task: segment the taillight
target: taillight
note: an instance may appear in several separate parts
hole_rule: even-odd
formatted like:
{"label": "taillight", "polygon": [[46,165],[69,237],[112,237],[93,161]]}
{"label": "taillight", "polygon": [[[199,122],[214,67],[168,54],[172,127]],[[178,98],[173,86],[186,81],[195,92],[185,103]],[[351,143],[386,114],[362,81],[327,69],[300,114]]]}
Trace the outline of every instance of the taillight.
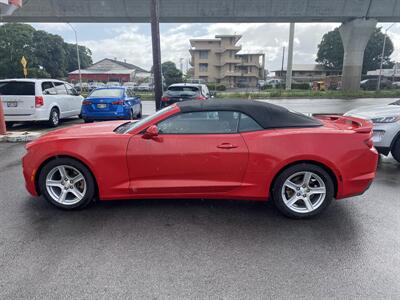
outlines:
{"label": "taillight", "polygon": [[82,105],[90,105],[93,103],[91,101],[85,100],[82,102]]}
{"label": "taillight", "polygon": [[372,148],[374,145],[372,137],[364,141],[366,145],[370,148]]}
{"label": "taillight", "polygon": [[200,95],[196,97],[196,100],[206,100],[206,97],[205,97],[201,95]]}
{"label": "taillight", "polygon": [[123,105],[124,104],[124,100],[118,100],[111,103],[114,105]]}
{"label": "taillight", "polygon": [[161,101],[165,102],[169,101],[169,97],[162,96],[164,97],[161,98]]}
{"label": "taillight", "polygon": [[35,107],[38,108],[44,105],[44,98],[41,96],[36,96],[35,99]]}

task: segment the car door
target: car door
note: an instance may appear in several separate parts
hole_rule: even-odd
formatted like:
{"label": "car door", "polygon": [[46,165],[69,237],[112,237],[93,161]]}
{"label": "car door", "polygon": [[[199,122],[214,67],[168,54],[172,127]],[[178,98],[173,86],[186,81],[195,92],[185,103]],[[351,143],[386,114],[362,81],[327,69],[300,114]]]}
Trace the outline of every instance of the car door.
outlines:
{"label": "car door", "polygon": [[65,83],[65,85],[67,92],[68,96],[68,100],[70,107],[70,116],[75,116],[80,114],[82,105],[83,97],[79,95],[72,85]]}
{"label": "car door", "polygon": [[248,149],[242,137],[237,131],[238,113],[217,111],[213,112],[202,112],[182,113],[171,117],[157,124],[159,131],[159,135],[151,139],[145,139],[142,133],[132,137],[129,143],[127,151],[127,159],[129,168],[131,189],[135,194],[156,196],[167,195],[204,193],[215,195],[221,192],[225,192],[240,186],[247,166],[248,156]]}
{"label": "car door", "polygon": [[63,82],[55,81],[53,81],[57,94],[56,98],[56,102],[58,106],[60,109],[60,115],[62,118],[70,116],[72,107],[69,100],[70,100],[65,86]]}

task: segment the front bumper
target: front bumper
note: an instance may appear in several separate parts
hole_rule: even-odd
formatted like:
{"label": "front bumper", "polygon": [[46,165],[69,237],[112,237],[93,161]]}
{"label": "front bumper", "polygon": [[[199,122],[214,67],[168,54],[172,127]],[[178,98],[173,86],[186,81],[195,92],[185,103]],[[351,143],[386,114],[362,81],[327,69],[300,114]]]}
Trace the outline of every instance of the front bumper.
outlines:
{"label": "front bumper", "polygon": [[374,124],[373,133],[373,140],[375,148],[377,149],[379,153],[386,155],[388,155],[391,150],[391,147],[395,138],[397,137],[400,131],[400,125],[399,121],[394,123],[376,123]]}

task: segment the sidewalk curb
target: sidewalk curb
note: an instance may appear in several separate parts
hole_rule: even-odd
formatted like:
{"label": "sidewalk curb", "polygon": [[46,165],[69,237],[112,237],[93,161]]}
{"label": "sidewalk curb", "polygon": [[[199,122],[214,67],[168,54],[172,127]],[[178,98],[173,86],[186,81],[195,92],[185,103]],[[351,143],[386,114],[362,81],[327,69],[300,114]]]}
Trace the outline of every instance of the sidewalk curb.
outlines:
{"label": "sidewalk curb", "polygon": [[7,134],[5,135],[0,135],[0,142],[18,143],[23,142],[27,142],[32,141],[36,139],[41,136],[41,133],[37,132],[7,132]]}

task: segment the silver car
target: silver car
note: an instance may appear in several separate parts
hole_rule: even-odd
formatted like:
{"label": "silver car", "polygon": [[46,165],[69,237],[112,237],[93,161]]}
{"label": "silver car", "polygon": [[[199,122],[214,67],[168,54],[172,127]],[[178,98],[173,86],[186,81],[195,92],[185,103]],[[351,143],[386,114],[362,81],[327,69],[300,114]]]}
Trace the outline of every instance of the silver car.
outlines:
{"label": "silver car", "polygon": [[374,144],[378,152],[386,156],[391,153],[396,160],[400,163],[400,100],[386,105],[376,105],[354,109],[346,113],[345,116],[351,116],[370,120],[374,123],[373,136]]}

